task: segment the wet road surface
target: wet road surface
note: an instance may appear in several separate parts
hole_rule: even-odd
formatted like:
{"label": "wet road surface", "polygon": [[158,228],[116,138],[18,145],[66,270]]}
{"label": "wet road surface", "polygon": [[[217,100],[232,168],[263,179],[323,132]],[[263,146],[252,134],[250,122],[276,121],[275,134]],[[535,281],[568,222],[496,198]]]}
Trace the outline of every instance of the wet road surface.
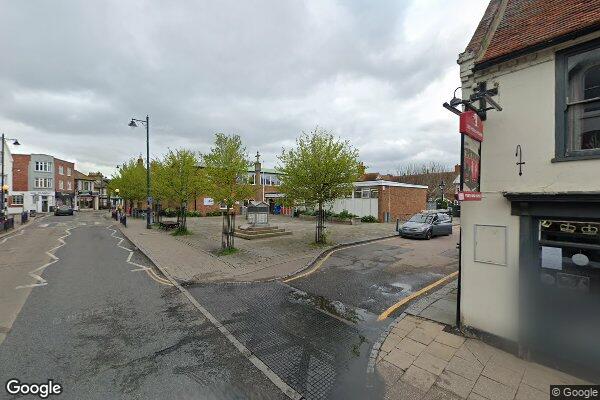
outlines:
{"label": "wet road surface", "polygon": [[330,301],[338,301],[348,306],[364,310],[378,315],[403,298],[457,270],[458,251],[455,246],[458,239],[457,235],[443,237],[436,237],[429,241],[396,237],[377,242],[345,249],[333,253],[317,271],[309,275],[290,281],[289,284],[303,291],[326,298]]}
{"label": "wet road surface", "polygon": [[398,300],[456,270],[456,236],[450,236],[427,241],[415,241],[408,239],[396,238],[340,250],[326,260],[317,272],[289,282],[243,283],[224,283],[187,286],[187,290],[241,342],[293,388],[307,399],[383,399],[382,379],[377,374],[366,374],[368,359],[372,346],[393,318],[377,322],[378,315]]}
{"label": "wet road surface", "polygon": [[[189,302],[175,287],[163,283],[158,273],[151,274],[127,262],[129,252],[116,246],[118,242],[107,227],[108,220],[92,215],[82,215],[77,217],[49,217],[29,228],[23,235],[40,230],[59,237],[57,232],[72,226],[71,235],[65,238],[66,244],[54,252],[59,260],[42,271],[41,276],[47,283],[32,289],[0,348],[0,382],[4,383],[14,377],[22,382],[43,383],[51,379],[63,386],[64,392],[58,398],[73,399],[168,399],[206,398],[211,399],[282,399],[286,397],[261,373],[210,323]],[[131,261],[139,265],[152,265],[142,256],[135,252]],[[29,252],[46,252],[46,248],[30,247]],[[9,398],[3,386],[0,390],[0,398]],[[29,276],[23,276],[20,281],[37,282]],[[126,240],[122,246],[133,248]],[[5,276],[3,267],[0,271],[0,278]]]}

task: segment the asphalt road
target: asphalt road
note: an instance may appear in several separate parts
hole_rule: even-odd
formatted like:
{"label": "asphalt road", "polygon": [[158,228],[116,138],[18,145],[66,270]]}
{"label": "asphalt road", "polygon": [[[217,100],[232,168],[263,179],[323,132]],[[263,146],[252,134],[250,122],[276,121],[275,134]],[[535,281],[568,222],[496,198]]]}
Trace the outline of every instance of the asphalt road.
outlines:
{"label": "asphalt road", "polygon": [[[116,246],[120,242],[107,227],[111,222],[95,214],[82,214],[76,217],[49,217],[28,227],[21,237],[0,244],[2,259],[9,252],[30,254],[31,264],[23,262],[18,267],[5,261],[0,267],[3,290],[28,291],[28,296],[19,295],[23,302],[11,326],[4,326],[6,337],[0,346],[0,380],[3,384],[12,378],[31,383],[43,383],[50,379],[62,384],[64,393],[57,398],[74,399],[189,399],[281,399],[286,397],[234,347],[175,287],[165,284],[158,272],[141,268],[152,264],[141,255],[135,252],[128,263],[129,251]],[[45,252],[60,243],[56,240],[70,228],[70,235],[64,238],[66,244],[55,251],[57,261],[38,273],[45,285],[16,289],[20,285],[41,284],[28,273],[52,259]],[[15,304],[2,304],[0,308],[15,310]],[[11,398],[3,387],[0,391],[0,398]],[[31,241],[28,234],[48,239]],[[123,241],[122,246],[132,248],[131,244]]]}
{"label": "asphalt road", "polygon": [[457,231],[453,236],[435,238],[429,241],[395,238],[344,249],[334,253],[314,273],[286,282],[204,284],[188,286],[187,290],[217,318],[240,341],[292,387],[307,399],[383,399],[382,377],[366,373],[370,350],[384,329],[393,319],[377,321],[379,314],[402,298],[455,271],[457,267]]}
{"label": "asphalt road", "polygon": [[294,287],[330,301],[338,301],[346,305],[378,315],[403,298],[457,270],[458,254],[456,247],[458,240],[458,226],[453,235],[436,237],[430,240],[409,239],[397,237],[341,250],[331,254],[321,267],[313,273],[287,282]]}

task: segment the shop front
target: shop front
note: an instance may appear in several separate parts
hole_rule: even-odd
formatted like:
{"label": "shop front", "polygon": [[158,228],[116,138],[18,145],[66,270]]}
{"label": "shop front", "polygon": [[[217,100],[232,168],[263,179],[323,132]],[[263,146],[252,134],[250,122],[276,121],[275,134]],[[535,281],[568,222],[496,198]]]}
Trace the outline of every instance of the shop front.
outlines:
{"label": "shop front", "polygon": [[505,197],[511,201],[511,214],[519,217],[519,276],[521,343],[531,356],[549,364],[586,374],[591,379],[600,378],[600,347],[597,342],[600,335],[600,259],[600,193],[561,194],[523,193],[505,193]]}
{"label": "shop front", "polygon": [[79,191],[77,198],[77,206],[79,210],[92,210],[98,208],[98,196],[93,193],[94,192],[88,191]]}
{"label": "shop front", "polygon": [[75,197],[73,193],[61,192],[56,192],[55,194],[55,198],[56,206],[67,205],[65,206],[73,207],[74,205],[74,199]]}

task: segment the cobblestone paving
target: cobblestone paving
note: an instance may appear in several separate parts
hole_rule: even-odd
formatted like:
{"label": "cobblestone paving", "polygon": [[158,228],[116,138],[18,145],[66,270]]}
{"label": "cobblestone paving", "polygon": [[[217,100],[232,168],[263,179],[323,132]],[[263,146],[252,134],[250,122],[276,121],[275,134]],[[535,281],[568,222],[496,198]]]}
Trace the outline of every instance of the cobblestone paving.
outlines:
{"label": "cobblestone paving", "polygon": [[264,283],[229,283],[198,285],[188,288],[191,294],[225,325],[229,331],[288,384],[308,399],[345,398],[378,398],[378,393],[370,392],[372,386],[366,383],[364,373],[371,345],[381,331],[383,324],[367,326],[348,322],[316,309],[304,294],[278,282]]}

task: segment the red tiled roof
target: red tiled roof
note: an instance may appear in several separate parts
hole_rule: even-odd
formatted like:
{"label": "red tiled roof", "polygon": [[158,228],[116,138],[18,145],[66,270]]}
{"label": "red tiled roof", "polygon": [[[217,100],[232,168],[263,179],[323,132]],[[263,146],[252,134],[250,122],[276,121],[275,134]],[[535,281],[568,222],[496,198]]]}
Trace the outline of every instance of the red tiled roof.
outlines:
{"label": "red tiled roof", "polygon": [[[600,0],[491,0],[485,13],[466,50],[476,52],[484,47],[484,51],[475,64],[489,64],[509,57],[515,53],[550,45],[555,41],[568,35],[576,36],[585,34],[595,30],[600,30]],[[489,44],[485,46],[486,37]],[[498,18],[497,25],[493,23]]]}

